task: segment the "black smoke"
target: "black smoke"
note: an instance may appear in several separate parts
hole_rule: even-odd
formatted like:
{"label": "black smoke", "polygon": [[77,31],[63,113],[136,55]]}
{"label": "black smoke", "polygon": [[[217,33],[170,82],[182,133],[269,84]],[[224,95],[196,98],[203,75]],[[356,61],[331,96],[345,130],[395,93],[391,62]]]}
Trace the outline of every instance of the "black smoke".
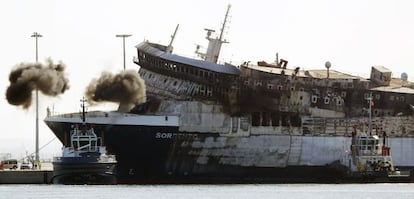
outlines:
{"label": "black smoke", "polygon": [[18,106],[22,106],[26,109],[31,105],[32,99],[32,91],[36,89],[36,88],[42,93],[49,96],[56,96],[63,93],[68,89],[69,89],[68,80],[65,76],[64,69],[65,71],[65,65],[61,62],[54,64],[51,59],[47,59],[45,64],[37,63],[23,63],[16,65],[9,75],[10,84],[6,91],[6,97],[9,104]]}
{"label": "black smoke", "polygon": [[146,91],[144,82],[136,71],[132,70],[124,70],[118,74],[114,74],[107,72],[103,72],[98,79],[93,79],[90,83],[86,90],[86,95],[89,103],[106,101],[120,103],[119,111],[128,111],[133,105],[138,104],[145,102],[146,98]]}

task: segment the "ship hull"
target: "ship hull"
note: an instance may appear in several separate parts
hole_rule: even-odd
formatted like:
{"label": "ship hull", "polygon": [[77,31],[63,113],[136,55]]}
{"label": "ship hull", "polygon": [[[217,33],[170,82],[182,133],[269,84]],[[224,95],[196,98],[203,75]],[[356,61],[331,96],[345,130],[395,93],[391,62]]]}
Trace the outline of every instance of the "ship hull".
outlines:
{"label": "ship hull", "polygon": [[116,163],[112,162],[92,162],[88,161],[76,160],[82,158],[67,158],[62,157],[58,161],[54,161],[53,164],[54,169],[53,173],[52,184],[60,184],[81,185],[85,184],[96,185],[104,185],[117,184],[115,172]]}
{"label": "ship hull", "polygon": [[[367,178],[363,176],[353,177],[346,176],[348,169],[339,163],[348,148],[348,143],[351,138],[345,137],[322,137],[267,135],[256,135],[233,137],[216,133],[198,133],[180,132],[178,127],[166,126],[149,126],[93,124],[97,133],[103,135],[104,144],[110,153],[115,154],[117,161],[117,183],[124,184],[173,183],[303,183],[367,182],[390,182],[389,178],[381,176]],[[64,138],[63,132],[70,127],[70,123],[47,123],[59,138]],[[406,170],[412,167],[405,167]]]}

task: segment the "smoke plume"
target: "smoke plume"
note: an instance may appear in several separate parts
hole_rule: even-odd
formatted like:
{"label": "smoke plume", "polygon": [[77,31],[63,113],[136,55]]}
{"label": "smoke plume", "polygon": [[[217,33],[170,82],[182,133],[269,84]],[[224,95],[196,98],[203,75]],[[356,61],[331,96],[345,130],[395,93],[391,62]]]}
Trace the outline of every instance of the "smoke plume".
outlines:
{"label": "smoke plume", "polygon": [[118,74],[114,75],[108,72],[103,72],[101,76],[97,79],[92,80],[88,87],[87,86],[86,95],[89,103],[94,102],[110,101],[111,102],[120,102],[119,111],[125,112],[130,110],[133,106],[133,105],[145,102],[146,98],[146,91],[144,82],[136,71],[132,70],[124,70]]}
{"label": "smoke plume", "polygon": [[36,88],[44,94],[50,96],[56,96],[65,92],[69,88],[68,84],[68,80],[65,76],[64,69],[65,71],[65,65],[61,62],[54,64],[51,58],[47,59],[45,64],[37,63],[23,63],[16,65],[9,75],[10,84],[6,91],[6,97],[10,105],[22,106],[26,109],[31,105],[32,97],[32,91]]}

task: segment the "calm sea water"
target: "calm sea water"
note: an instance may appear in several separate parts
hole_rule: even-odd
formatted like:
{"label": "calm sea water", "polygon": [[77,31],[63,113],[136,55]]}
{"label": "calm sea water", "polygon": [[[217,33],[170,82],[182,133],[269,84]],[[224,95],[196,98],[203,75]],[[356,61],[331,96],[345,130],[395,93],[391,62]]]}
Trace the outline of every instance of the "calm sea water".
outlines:
{"label": "calm sea water", "polygon": [[223,199],[235,199],[252,198],[256,199],[271,198],[284,199],[282,198],[299,199],[309,198],[328,199],[414,199],[414,184],[274,184],[270,185],[266,185],[126,185],[104,186],[91,186],[87,185],[81,186],[53,185],[0,185],[0,199],[71,199],[75,198],[84,199],[90,199],[94,198],[105,199],[113,199],[117,198],[122,199],[154,199],[159,198],[202,199],[206,198]]}

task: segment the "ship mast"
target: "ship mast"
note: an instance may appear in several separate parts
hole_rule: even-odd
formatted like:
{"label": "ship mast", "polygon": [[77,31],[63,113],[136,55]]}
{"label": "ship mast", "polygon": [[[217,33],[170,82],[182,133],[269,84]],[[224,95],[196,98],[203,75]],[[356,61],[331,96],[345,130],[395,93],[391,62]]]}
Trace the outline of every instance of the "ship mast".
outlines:
{"label": "ship mast", "polygon": [[368,112],[369,117],[368,126],[369,130],[368,130],[370,137],[372,134],[372,114],[371,116],[372,108],[372,94],[371,92],[368,98],[367,98],[369,105],[368,111],[369,113]]}
{"label": "ship mast", "polygon": [[86,123],[86,115],[85,106],[85,102],[87,101],[84,97],[80,100],[81,102],[82,114],[81,118],[82,120],[82,124],[85,125]]}
{"label": "ship mast", "polygon": [[209,42],[208,47],[206,53],[203,53],[198,51],[200,47],[197,44],[196,54],[197,54],[206,61],[217,63],[221,48],[221,47],[223,43],[227,43],[229,42],[224,39],[223,40],[226,24],[228,20],[228,16],[231,5],[229,4],[227,8],[227,9],[222,27],[220,31],[220,36],[215,38],[211,37],[212,33],[216,31],[206,28],[207,34],[206,38]]}
{"label": "ship mast", "polygon": [[177,31],[179,27],[179,24],[177,24],[177,25],[173,34],[172,36],[171,34],[171,40],[168,46],[167,45],[167,49],[166,52],[171,54],[173,50],[173,46],[172,45],[176,35]]}
{"label": "ship mast", "polygon": [[223,41],[223,37],[225,28],[227,22],[229,11],[231,7],[230,3],[227,8],[227,9],[224,20],[221,30],[220,34],[219,39],[222,43],[226,43],[226,41]]}

